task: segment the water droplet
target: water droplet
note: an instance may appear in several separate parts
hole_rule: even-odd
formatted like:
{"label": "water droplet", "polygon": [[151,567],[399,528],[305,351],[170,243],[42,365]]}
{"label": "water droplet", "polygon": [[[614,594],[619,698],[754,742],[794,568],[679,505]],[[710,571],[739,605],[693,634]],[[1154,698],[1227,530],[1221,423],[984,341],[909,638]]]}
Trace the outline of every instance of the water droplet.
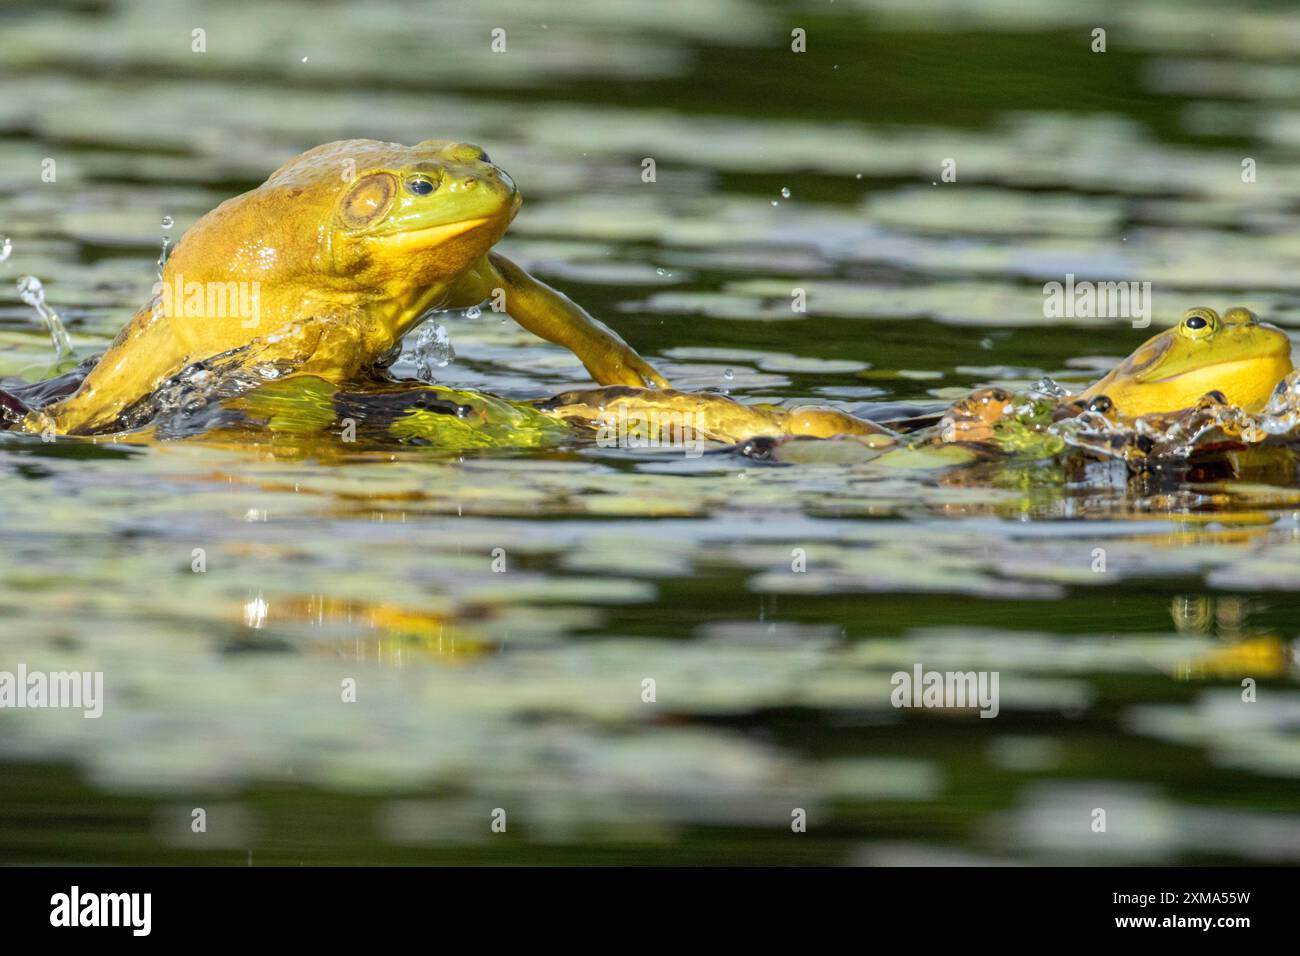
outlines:
{"label": "water droplet", "polygon": [[788,199],[791,197],[791,190],[787,187],[782,187],[781,194],[783,198]]}
{"label": "water droplet", "polygon": [[1069,394],[1068,390],[1066,389],[1049,376],[1043,376],[1032,386],[1030,391],[1053,399],[1060,400],[1067,398]]}
{"label": "water droplet", "polygon": [[455,353],[447,329],[440,323],[430,320],[422,326],[417,334],[414,347],[417,377],[423,381],[430,382],[434,381],[433,369],[446,367],[455,359]]}
{"label": "water droplet", "polygon": [[168,230],[172,228],[174,224],[174,219],[170,216],[164,216],[161,221],[161,225],[163,229]]}
{"label": "water droplet", "polygon": [[302,64],[303,63],[307,63],[308,61],[308,57],[304,55],[301,59]]}
{"label": "water droplet", "polygon": [[724,369],[723,376],[725,380],[730,380],[734,379],[734,371],[730,368]]}
{"label": "water droplet", "polygon": [[7,235],[0,235],[0,263],[6,261],[9,257],[12,251],[12,240]]}
{"label": "water droplet", "polygon": [[863,176],[864,175],[860,172],[855,175],[855,179],[858,180],[862,180]]}
{"label": "water droplet", "polygon": [[465,317],[472,320],[480,317],[482,313],[480,306],[472,306],[465,310]]}
{"label": "water droplet", "polygon": [[17,290],[21,299],[25,304],[35,307],[44,304],[44,296],[43,285],[37,277],[30,275],[23,275],[17,281]]}
{"label": "water droplet", "polygon": [[61,359],[72,351],[72,343],[58,315],[46,305],[43,285],[37,277],[30,275],[23,275],[17,281],[16,286],[20,299],[26,304],[34,308],[49,332],[57,358]]}

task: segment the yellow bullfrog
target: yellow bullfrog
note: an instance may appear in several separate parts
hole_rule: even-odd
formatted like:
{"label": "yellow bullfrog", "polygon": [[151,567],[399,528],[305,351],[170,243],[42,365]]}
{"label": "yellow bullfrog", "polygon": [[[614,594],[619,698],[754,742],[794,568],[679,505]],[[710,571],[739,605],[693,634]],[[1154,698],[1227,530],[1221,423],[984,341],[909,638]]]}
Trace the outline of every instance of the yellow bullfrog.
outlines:
{"label": "yellow bullfrog", "polygon": [[122,413],[188,365],[239,349],[237,361],[265,363],[342,383],[377,361],[430,309],[471,307],[496,298],[519,324],[544,338],[573,350],[599,384],[663,387],[668,383],[618,336],[577,305],[493,250],[522,202],[514,183],[477,145],[432,139],[410,147],[371,140],[346,140],[315,147],[277,169],[262,186],[222,203],[188,230],[168,260],[154,298],[132,318],[75,393],[24,418],[28,430],[85,435],[110,428]]}
{"label": "yellow bullfrog", "polygon": [[1105,395],[1116,411],[1128,417],[1176,411],[1194,406],[1200,398],[1212,392],[1220,392],[1228,404],[1256,413],[1264,407],[1277,383],[1292,370],[1290,339],[1280,329],[1260,322],[1251,311],[1240,307],[1229,309],[1221,318],[1213,309],[1195,308],[1186,312],[1179,324],[1152,337],[1095,384],[1077,395],[1074,400],[1087,404]]}
{"label": "yellow bullfrog", "polygon": [[[1207,307],[1187,310],[1179,324],[1150,338],[1096,383],[1075,395],[1055,412],[1055,418],[1068,417],[1088,408],[1132,418],[1147,415],[1167,415],[1200,406],[1206,402],[1237,407],[1253,414],[1263,410],[1278,383],[1293,370],[1290,339],[1278,328],[1260,322],[1251,311],[1237,306],[1221,316]],[[999,426],[1016,408],[1015,396],[1003,389],[992,387],[978,390],[951,405],[939,422],[938,437],[945,442],[983,442],[992,440]]]}

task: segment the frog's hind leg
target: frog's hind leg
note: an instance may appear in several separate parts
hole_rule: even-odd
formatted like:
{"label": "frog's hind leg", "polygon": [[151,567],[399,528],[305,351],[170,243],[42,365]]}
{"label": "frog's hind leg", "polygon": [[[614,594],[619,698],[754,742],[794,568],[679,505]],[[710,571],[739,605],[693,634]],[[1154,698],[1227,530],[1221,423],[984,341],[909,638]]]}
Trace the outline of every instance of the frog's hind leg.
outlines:
{"label": "frog's hind leg", "polygon": [[153,391],[158,385],[185,365],[186,357],[161,309],[155,313],[151,303],[136,313],[73,394],[27,415],[22,423],[25,429],[36,432],[51,430],[58,434],[88,434],[110,427],[127,408]]}

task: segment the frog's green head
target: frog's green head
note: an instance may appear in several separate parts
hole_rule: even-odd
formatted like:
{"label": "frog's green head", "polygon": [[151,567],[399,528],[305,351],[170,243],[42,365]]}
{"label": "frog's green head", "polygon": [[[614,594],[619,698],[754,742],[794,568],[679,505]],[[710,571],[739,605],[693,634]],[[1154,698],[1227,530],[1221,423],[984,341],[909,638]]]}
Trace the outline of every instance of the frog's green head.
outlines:
{"label": "frog's green head", "polygon": [[1151,338],[1098,382],[1077,396],[1086,402],[1105,394],[1119,411],[1128,416],[1174,411],[1193,406],[1202,396],[1214,391],[1222,393],[1228,403],[1250,411],[1259,411],[1267,402],[1278,381],[1292,370],[1290,339],[1278,328],[1261,322],[1246,308],[1231,308],[1221,317],[1212,309],[1196,308],[1187,311],[1178,325]]}
{"label": "frog's green head", "polygon": [[393,282],[425,285],[451,280],[499,240],[522,203],[511,177],[494,165],[479,146],[456,142],[430,140],[409,148],[390,143],[355,150],[352,178],[339,189],[330,225],[332,258],[337,271],[378,286]]}

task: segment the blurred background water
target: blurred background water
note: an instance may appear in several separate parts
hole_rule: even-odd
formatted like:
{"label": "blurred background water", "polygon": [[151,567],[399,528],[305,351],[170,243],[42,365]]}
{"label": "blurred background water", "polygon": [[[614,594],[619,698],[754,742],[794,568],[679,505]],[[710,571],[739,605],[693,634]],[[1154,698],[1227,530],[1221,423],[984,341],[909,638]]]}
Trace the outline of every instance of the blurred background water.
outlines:
{"label": "blurred background water", "polygon": [[[372,441],[354,449],[276,439],[97,443],[0,434],[0,669],[103,670],[107,702],[98,721],[75,712],[0,710],[0,862],[381,863],[442,862],[1293,863],[1300,859],[1299,500],[1294,471],[1217,484],[1128,478],[1121,467],[1005,464],[946,471],[820,460],[784,465],[560,443],[551,448],[460,451]],[[1300,15],[1287,3],[848,0],[786,4],[756,0],[313,3],[9,0],[0,11],[0,231],[12,244],[0,268],[0,376],[40,377],[51,370],[50,339],[15,282],[36,275],[83,358],[102,348],[149,294],[161,244],[304,148],[339,138],[478,141],[520,184],[526,204],[501,248],[615,327],[680,387],[721,389],[742,400],[829,402],[857,411],[935,410],[979,384],[1023,387],[1044,374],[1082,385],[1149,335],[1120,320],[1044,320],[1041,284],[1065,277],[1153,282],[1156,327],[1195,305],[1244,305],[1289,330],[1300,324]],[[489,313],[445,318],[457,358],[431,372],[442,383],[518,399],[548,395],[586,380],[575,358]],[[889,675],[914,666],[1000,672],[1001,714],[893,709]],[[807,290],[807,314],[790,311],[791,289]],[[414,377],[420,357],[407,352],[394,370]],[[1241,702],[1242,679],[1258,682],[1258,700]]]}

